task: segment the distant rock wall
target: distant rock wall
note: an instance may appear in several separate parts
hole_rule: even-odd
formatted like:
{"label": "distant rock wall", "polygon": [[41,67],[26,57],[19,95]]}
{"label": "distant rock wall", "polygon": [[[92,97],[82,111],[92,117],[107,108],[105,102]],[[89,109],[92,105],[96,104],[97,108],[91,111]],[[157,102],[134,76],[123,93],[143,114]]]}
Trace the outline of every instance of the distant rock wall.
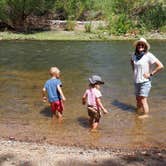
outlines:
{"label": "distant rock wall", "polygon": [[[104,21],[76,21],[58,20],[51,20],[47,19],[44,17],[37,17],[33,16],[35,17],[27,17],[27,18],[23,24],[23,27],[19,27],[23,29],[22,31],[40,31],[45,30],[43,31],[52,30],[66,30],[68,25],[66,24],[71,24],[68,22],[72,22],[71,23],[73,27],[73,30],[84,31],[85,31],[85,27],[87,24],[90,25],[91,30],[95,30],[99,28],[105,28],[107,25],[108,24]],[[0,21],[0,31],[9,30],[16,30],[16,31],[18,30],[11,27],[11,26],[5,23]]]}
{"label": "distant rock wall", "polygon": [[[108,24],[104,21],[73,21],[75,24],[74,30],[84,31],[85,29],[85,25],[87,24],[91,24],[92,31],[93,30],[95,30],[99,28],[105,28],[107,25]],[[51,20],[49,21],[51,26],[51,30],[65,30],[67,23],[67,22],[65,19],[64,21],[60,20]]]}

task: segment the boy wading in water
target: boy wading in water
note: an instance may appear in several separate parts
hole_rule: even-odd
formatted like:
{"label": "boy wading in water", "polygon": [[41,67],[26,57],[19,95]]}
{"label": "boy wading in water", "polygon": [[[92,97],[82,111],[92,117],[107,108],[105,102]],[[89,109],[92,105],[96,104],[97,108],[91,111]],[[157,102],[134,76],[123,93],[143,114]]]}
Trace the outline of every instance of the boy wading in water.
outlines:
{"label": "boy wading in water", "polygon": [[104,83],[101,78],[101,77],[97,75],[93,75],[90,79],[89,77],[89,83],[90,81],[89,87],[85,92],[82,98],[82,104],[85,105],[87,101],[87,107],[89,118],[89,122],[92,129],[91,131],[96,131],[97,127],[98,127],[99,121],[101,117],[101,110],[102,110],[104,114],[108,113],[108,112],[104,107],[101,101],[101,97],[102,95],[100,91],[100,85]]}
{"label": "boy wading in water", "polygon": [[50,104],[51,110],[53,114],[53,120],[57,115],[57,117],[60,123],[62,121],[63,109],[64,111],[63,101],[67,100],[66,99],[61,88],[62,84],[61,80],[59,79],[60,75],[60,70],[56,67],[51,67],[49,71],[49,73],[51,76],[52,77],[48,80],[46,82],[42,91],[43,102],[47,102],[47,97],[48,95],[48,100]]}

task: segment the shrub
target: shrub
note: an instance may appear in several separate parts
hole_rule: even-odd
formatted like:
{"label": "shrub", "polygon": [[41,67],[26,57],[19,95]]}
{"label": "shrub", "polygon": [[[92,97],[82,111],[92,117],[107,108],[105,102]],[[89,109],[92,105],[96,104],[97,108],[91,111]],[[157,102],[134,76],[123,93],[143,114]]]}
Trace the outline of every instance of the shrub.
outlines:
{"label": "shrub", "polygon": [[160,32],[166,33],[166,25],[161,27],[160,28]]}
{"label": "shrub", "polygon": [[73,31],[75,27],[75,21],[68,20],[66,23],[65,30],[69,31]]}
{"label": "shrub", "polygon": [[145,24],[146,28],[150,30],[151,29],[158,29],[163,26],[166,25],[166,7],[161,3],[159,3],[154,6],[152,6],[144,12],[139,16],[141,21]]}
{"label": "shrub", "polygon": [[86,23],[84,27],[85,27],[85,32],[86,32],[90,33],[92,30],[92,23],[90,22],[91,23]]}
{"label": "shrub", "polygon": [[124,14],[119,14],[121,15],[111,16],[111,17],[108,28],[109,28],[109,32],[112,34],[118,35],[125,34],[134,27],[133,26],[133,25],[131,20]]}

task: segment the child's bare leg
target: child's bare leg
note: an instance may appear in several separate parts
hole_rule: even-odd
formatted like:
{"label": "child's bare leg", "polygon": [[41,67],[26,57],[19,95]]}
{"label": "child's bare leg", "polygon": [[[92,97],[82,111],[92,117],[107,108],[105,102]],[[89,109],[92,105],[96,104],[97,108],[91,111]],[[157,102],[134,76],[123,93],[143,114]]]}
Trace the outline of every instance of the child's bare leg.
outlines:
{"label": "child's bare leg", "polygon": [[58,112],[57,115],[59,124],[60,123],[61,123],[63,119],[63,116],[61,112]]}
{"label": "child's bare leg", "polygon": [[92,130],[90,131],[97,131],[98,125],[99,125],[99,121],[101,116],[100,117],[100,112],[97,112],[95,115],[92,126]]}
{"label": "child's bare leg", "polygon": [[99,122],[93,122],[91,130],[91,132],[96,132],[98,127]]}
{"label": "child's bare leg", "polygon": [[93,122],[93,118],[91,116],[89,119],[89,126],[92,127]]}
{"label": "child's bare leg", "polygon": [[56,117],[56,112],[53,112],[52,114],[52,118],[55,119]]}
{"label": "child's bare leg", "polygon": [[55,124],[56,120],[57,116],[56,118],[56,112],[52,112],[52,124]]}
{"label": "child's bare leg", "polygon": [[99,123],[98,122],[94,122],[92,125],[92,129],[97,129]]}

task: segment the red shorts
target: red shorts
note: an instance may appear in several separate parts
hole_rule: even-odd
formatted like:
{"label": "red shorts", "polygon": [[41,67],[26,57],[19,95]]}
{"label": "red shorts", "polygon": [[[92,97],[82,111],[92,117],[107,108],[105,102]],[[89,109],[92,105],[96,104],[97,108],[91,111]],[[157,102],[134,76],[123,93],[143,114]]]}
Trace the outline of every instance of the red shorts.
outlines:
{"label": "red shorts", "polygon": [[63,104],[61,100],[53,102],[50,103],[51,107],[51,111],[54,113],[57,111],[61,113],[62,115],[62,113],[64,109],[64,108]]}

